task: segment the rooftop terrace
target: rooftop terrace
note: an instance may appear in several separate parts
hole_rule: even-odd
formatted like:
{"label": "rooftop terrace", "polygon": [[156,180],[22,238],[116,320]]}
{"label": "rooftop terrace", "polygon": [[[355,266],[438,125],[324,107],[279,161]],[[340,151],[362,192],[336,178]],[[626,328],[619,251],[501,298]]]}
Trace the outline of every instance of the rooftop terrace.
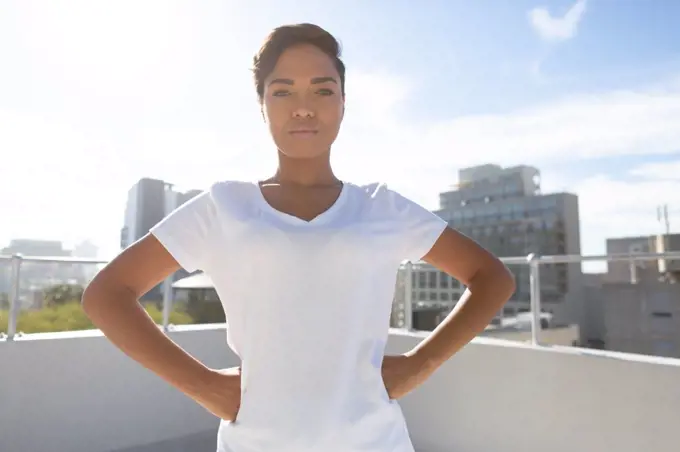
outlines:
{"label": "rooftop terrace", "polygon": [[[484,337],[477,338],[434,374],[424,385],[400,401],[418,452],[605,452],[673,452],[678,450],[678,420],[680,416],[680,360],[542,344],[535,333],[529,342],[520,342]],[[71,452],[215,452],[217,420],[206,411],[122,354],[96,330],[13,335],[0,338],[0,452],[66,451]],[[167,326],[169,336],[208,366],[228,367],[238,363],[226,345],[225,324]],[[392,329],[387,353],[399,353],[412,347],[428,333]]]}

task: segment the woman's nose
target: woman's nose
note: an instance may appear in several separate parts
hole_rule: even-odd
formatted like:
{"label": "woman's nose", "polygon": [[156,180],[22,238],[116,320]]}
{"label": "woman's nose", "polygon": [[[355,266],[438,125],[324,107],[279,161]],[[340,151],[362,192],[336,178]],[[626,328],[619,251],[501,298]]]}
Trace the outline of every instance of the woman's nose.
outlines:
{"label": "woman's nose", "polygon": [[314,117],[315,114],[314,114],[313,110],[305,106],[299,106],[293,110],[293,117],[298,118],[310,118]]}

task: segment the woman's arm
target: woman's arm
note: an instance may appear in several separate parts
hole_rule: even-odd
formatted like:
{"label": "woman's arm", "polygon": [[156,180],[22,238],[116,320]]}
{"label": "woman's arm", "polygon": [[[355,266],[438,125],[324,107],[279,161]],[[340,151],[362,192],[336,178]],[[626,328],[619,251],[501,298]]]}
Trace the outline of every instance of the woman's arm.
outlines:
{"label": "woman's arm", "polygon": [[422,341],[406,355],[416,358],[418,363],[426,369],[434,370],[447,360],[485,329],[493,318],[515,291],[515,283],[512,274],[500,260],[469,238],[451,228],[447,227],[424,258],[425,261],[466,285],[467,289],[455,307],[427,338]]}
{"label": "woman's arm", "polygon": [[237,376],[224,374],[208,368],[186,352],[174,342],[157,326],[139,303],[139,298],[181,267],[154,235],[149,234],[122,252],[97,274],[84,291],[82,305],[86,314],[113,344],[134,360],[176,388],[201,404],[215,415],[228,419],[235,415],[234,397],[240,396],[240,381],[234,381]]}

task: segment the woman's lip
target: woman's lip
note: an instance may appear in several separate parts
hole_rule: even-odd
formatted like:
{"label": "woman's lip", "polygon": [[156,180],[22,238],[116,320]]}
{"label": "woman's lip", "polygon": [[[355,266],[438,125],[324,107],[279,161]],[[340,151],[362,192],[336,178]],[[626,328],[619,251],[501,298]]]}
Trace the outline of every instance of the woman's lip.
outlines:
{"label": "woman's lip", "polygon": [[304,135],[311,134],[315,134],[318,132],[315,130],[293,130],[288,133],[295,134]]}

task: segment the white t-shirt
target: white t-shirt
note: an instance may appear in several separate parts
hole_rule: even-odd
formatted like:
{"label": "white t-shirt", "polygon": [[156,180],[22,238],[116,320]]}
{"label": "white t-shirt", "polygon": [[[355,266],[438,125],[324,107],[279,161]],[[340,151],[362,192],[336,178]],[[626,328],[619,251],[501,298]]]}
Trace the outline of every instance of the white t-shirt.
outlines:
{"label": "white t-shirt", "polygon": [[266,201],[256,182],[220,182],[174,211],[151,231],[187,271],[202,270],[212,279],[227,317],[227,343],[242,360],[242,401],[236,422],[221,421],[218,436],[218,452],[414,452],[400,406],[388,397],[381,375],[381,362],[385,349],[398,266],[405,260],[418,261],[429,251],[446,226],[446,221],[381,184],[362,186],[345,183],[336,202],[326,211],[309,222],[276,210]]}

